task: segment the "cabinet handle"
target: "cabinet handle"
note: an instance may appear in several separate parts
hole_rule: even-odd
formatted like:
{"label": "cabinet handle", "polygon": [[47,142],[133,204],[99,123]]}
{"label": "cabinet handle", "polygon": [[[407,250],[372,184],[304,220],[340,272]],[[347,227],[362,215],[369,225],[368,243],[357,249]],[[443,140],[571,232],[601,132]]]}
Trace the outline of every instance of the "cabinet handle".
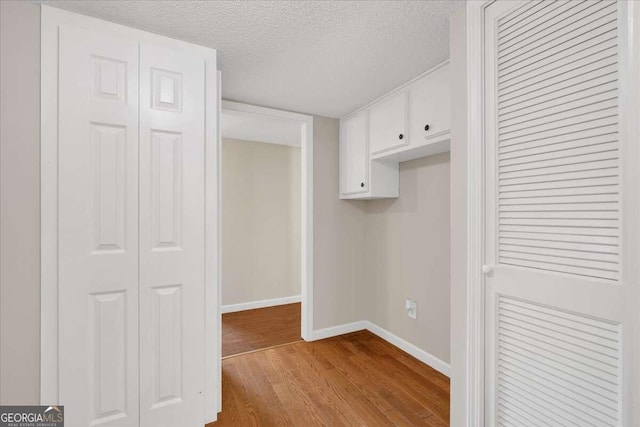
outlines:
{"label": "cabinet handle", "polygon": [[364,182],[361,182],[360,186],[363,187],[365,186]]}
{"label": "cabinet handle", "polygon": [[399,134],[399,138],[401,141],[404,137],[404,135],[403,134]]}
{"label": "cabinet handle", "polygon": [[430,127],[427,123],[427,125],[425,125],[424,130],[427,131],[431,128]]}

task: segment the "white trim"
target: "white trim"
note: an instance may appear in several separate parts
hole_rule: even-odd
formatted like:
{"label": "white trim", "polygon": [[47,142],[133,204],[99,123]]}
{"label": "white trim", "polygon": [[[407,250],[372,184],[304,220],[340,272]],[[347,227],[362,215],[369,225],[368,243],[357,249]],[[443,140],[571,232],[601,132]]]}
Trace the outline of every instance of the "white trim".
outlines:
{"label": "white trim", "polygon": [[485,10],[494,0],[481,2],[467,2],[467,78],[468,102],[467,145],[468,149],[467,204],[467,227],[468,231],[467,258],[467,309],[466,342],[466,426],[475,427],[484,425],[484,403],[485,399],[484,370],[485,347],[484,334],[485,327],[484,282],[484,275],[481,270],[484,259],[485,238],[484,233],[484,130],[483,122],[484,114],[484,22]]}
{"label": "white trim", "polygon": [[220,241],[220,220],[221,212],[220,207],[221,175],[220,154],[221,150],[220,137],[220,74],[217,68],[216,54],[215,52],[206,60],[205,67],[205,115],[205,261],[205,296],[204,300],[205,320],[204,336],[205,348],[204,415],[205,423],[216,421],[218,412],[222,410],[222,400],[221,391],[215,385],[221,381],[221,323],[218,309],[220,298],[219,288],[221,264]]}
{"label": "white trim", "polygon": [[334,326],[313,331],[313,337],[312,341],[315,341],[342,335],[367,329],[369,321],[357,321],[351,323]]}
{"label": "white trim", "polygon": [[449,377],[451,370],[450,365],[426,351],[370,321],[363,320],[345,324],[339,325],[314,331],[313,336],[313,340],[320,340],[359,331],[367,330],[382,339],[412,356],[446,376]]}
{"label": "white trim", "polygon": [[[217,63],[215,50],[93,18],[42,5],[41,10],[41,231],[41,349],[40,399],[42,404],[61,403],[59,397],[58,298],[58,208],[57,204],[58,186],[58,84],[58,30],[60,25],[70,25],[146,43],[158,44],[172,48],[191,52],[204,60],[206,69],[206,112],[215,111],[218,100],[219,87],[213,79],[217,77]],[[219,189],[219,155],[218,116],[214,114],[207,114],[205,125],[206,150],[205,215],[205,258],[207,262],[205,268],[205,304],[211,304],[205,314],[205,360],[218,360],[220,352],[219,340],[216,338],[221,336],[219,326],[215,323],[218,318],[219,248],[218,203]],[[215,384],[221,380],[220,368],[214,369],[205,364],[204,369],[205,386],[204,423],[216,421],[221,396]],[[210,179],[211,175],[218,177],[218,181]]]}
{"label": "white trim", "polygon": [[311,341],[314,333],[313,326],[313,116],[264,107],[223,100],[221,106],[222,110],[244,112],[294,120],[300,122],[301,142],[301,187],[302,191],[301,200],[301,298],[302,307],[301,336],[304,340]]}
{"label": "white trim", "polygon": [[258,115],[263,115],[297,121],[307,123],[310,118],[312,122],[312,116],[300,113],[298,113],[267,107],[259,106],[233,101],[223,99],[221,109],[226,110],[250,113]]}
{"label": "white trim", "polygon": [[250,302],[226,305],[221,306],[221,312],[222,314],[269,307],[277,306],[301,302],[301,294],[293,296],[278,298],[263,300],[254,301]]}
{"label": "white trim", "polygon": [[450,365],[435,356],[398,336],[372,322],[366,321],[366,329],[398,348],[402,350],[441,373],[449,378],[451,370]]}
{"label": "white trim", "polygon": [[41,113],[40,150],[41,172],[40,176],[41,220],[41,296],[40,397],[42,404],[60,404],[58,389],[59,376],[58,339],[58,261],[57,257],[58,237],[58,214],[57,199],[58,189],[57,182],[58,174],[57,147],[58,125],[57,121],[58,41],[58,23],[53,8],[41,5]]}
{"label": "white trim", "polygon": [[[216,261],[218,266],[216,281],[216,293],[217,297],[216,304],[214,311],[217,320],[217,333],[216,340],[214,344],[216,350],[214,355],[207,351],[207,360],[214,358],[216,368],[215,372],[217,376],[214,379],[214,386],[217,391],[214,396],[206,396],[206,404],[212,406],[216,405],[216,421],[218,413],[222,411],[222,390],[221,386],[222,380],[222,347],[221,343],[222,329],[221,313],[218,309],[222,298],[221,288],[222,276],[221,272],[222,268],[221,259],[222,246],[221,239],[221,204],[222,202],[221,179],[222,170],[221,165],[221,126],[218,126],[217,142],[218,152],[218,160],[217,165],[218,169],[217,180],[218,180],[217,211],[219,214],[217,220],[217,228],[218,232],[217,243],[218,256]],[[217,70],[217,90],[218,102],[217,111],[218,123],[220,123],[222,107],[221,99],[222,87],[222,78],[221,71]],[[217,396],[217,401],[212,403],[212,398]]]}

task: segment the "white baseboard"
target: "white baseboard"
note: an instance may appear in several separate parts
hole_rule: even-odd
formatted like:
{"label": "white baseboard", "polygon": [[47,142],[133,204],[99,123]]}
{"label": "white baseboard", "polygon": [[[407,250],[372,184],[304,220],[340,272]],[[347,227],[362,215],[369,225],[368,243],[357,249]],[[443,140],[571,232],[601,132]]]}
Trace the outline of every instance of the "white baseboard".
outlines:
{"label": "white baseboard", "polygon": [[322,329],[313,331],[312,340],[314,341],[332,337],[349,333],[363,330],[367,329],[367,321],[358,321],[356,322],[350,323]]}
{"label": "white baseboard", "polygon": [[379,326],[369,321],[359,321],[355,322],[317,330],[313,332],[313,340],[319,340],[358,331],[363,330],[368,330],[382,339],[397,347],[446,376],[450,378],[450,365],[422,349]]}
{"label": "white baseboard", "polygon": [[451,369],[449,364],[443,361],[424,350],[371,322],[366,321],[368,330],[374,334],[402,350],[446,376],[450,378],[450,373]]}
{"label": "white baseboard", "polygon": [[295,296],[285,297],[265,300],[255,301],[251,302],[227,305],[223,305],[221,309],[222,314],[248,310],[269,307],[288,304],[296,303],[301,302],[301,298],[300,294]]}

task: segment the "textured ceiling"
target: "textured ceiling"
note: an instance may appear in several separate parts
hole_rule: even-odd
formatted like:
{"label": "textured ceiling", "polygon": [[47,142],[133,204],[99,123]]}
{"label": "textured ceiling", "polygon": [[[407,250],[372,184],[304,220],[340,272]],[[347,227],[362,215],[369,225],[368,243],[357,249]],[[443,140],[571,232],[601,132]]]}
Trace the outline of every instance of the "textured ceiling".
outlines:
{"label": "textured ceiling", "polygon": [[461,1],[137,1],[44,1],[45,4],[217,49],[222,76],[223,98],[259,105],[331,117],[341,117],[448,58],[449,50],[448,20],[451,12],[463,6]]}

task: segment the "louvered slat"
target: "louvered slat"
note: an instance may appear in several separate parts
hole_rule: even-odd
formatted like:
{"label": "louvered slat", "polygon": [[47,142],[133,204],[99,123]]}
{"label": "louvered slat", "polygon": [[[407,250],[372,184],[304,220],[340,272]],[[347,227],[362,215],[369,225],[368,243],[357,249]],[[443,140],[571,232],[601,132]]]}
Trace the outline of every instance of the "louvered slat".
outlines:
{"label": "louvered slat", "polygon": [[508,88],[521,83],[541,76],[548,75],[561,67],[565,67],[578,62],[584,63],[588,63],[590,59],[597,55],[603,55],[607,56],[610,50],[616,46],[615,30],[611,30],[587,41],[581,45],[574,46],[566,51],[559,52],[544,59],[539,61],[533,62],[529,65],[518,69],[504,75],[498,80],[503,87]]}
{"label": "louvered slat", "polygon": [[532,2],[498,22],[498,135],[497,147],[498,177],[498,256],[503,264],[615,281],[619,275],[619,177],[617,36],[616,3],[612,1]]}
{"label": "louvered slat", "polygon": [[564,101],[569,96],[584,96],[585,90],[594,88],[609,83],[614,82],[617,88],[617,72],[616,67],[610,66],[599,70],[577,81],[562,87],[556,87],[536,93],[527,97],[519,98],[509,101],[504,100],[499,106],[499,113],[505,114],[527,108],[536,108],[546,102],[550,102],[556,100]]}
{"label": "louvered slat", "polygon": [[[562,22],[555,27],[548,28],[538,25],[523,26],[519,31],[512,33],[513,37],[499,36],[498,62],[502,71],[522,61],[545,54],[551,49],[563,50],[568,45],[574,45],[576,39],[582,40],[598,34],[598,29],[616,22],[616,6],[610,3],[600,2],[605,6],[594,5],[576,13],[575,8],[571,8],[561,15]],[[574,2],[576,6],[587,2]]]}
{"label": "louvered slat", "polygon": [[[498,24],[499,34],[501,34],[505,37],[511,34],[519,28],[524,26],[531,22],[539,19],[553,12],[555,8],[551,7],[551,3],[545,0],[541,0],[537,1],[533,1],[519,8],[508,16],[501,18]],[[556,6],[557,6],[561,3],[567,4],[569,0],[560,1]]]}
{"label": "louvered slat", "polygon": [[610,108],[610,105],[617,106],[617,101],[618,95],[617,90],[611,90],[590,96],[586,96],[578,100],[572,102],[568,102],[555,106],[547,106],[537,111],[532,112],[528,114],[523,114],[512,118],[502,117],[499,126],[500,134],[506,134],[521,129],[526,129],[538,125],[547,125],[556,122],[561,119],[581,116],[585,114]]}
{"label": "louvered slat", "polygon": [[531,118],[539,117],[538,112],[547,115],[556,111],[562,111],[569,110],[586,102],[597,101],[593,98],[602,95],[617,96],[617,84],[614,78],[609,81],[604,83],[599,83],[579,92],[561,97],[541,102],[530,104],[529,106],[509,111],[503,110],[500,118],[501,120],[500,125],[507,125],[509,121],[519,122]]}
{"label": "louvered slat", "polygon": [[[520,50],[524,46],[533,46],[537,44],[546,37],[550,35],[559,33],[567,26],[599,11],[603,8],[607,7],[606,3],[594,2],[578,2],[568,1],[563,4],[555,8],[549,13],[545,15],[539,20],[530,22],[525,25],[519,26],[516,31],[507,36],[503,35],[501,39],[501,43],[500,56],[503,57],[507,54]],[[534,28],[536,31],[529,31]]]}
{"label": "louvered slat", "polygon": [[525,419],[536,425],[614,426],[619,424],[619,356],[620,336],[619,325],[499,295],[497,302],[498,329],[497,392],[498,412],[503,419],[521,422]]}
{"label": "louvered slat", "polygon": [[[498,53],[499,75],[521,61],[543,54],[547,54],[551,50],[561,50],[598,34],[598,29],[616,21],[616,5],[611,2],[602,2],[605,6],[598,9],[592,8],[586,13],[571,14],[572,10],[565,11],[565,22],[573,20],[574,25],[563,25],[553,32],[544,35],[544,30],[539,31],[541,25],[523,25],[516,31],[504,35],[501,29],[498,36]],[[518,48],[513,48],[509,41],[515,41]],[[526,43],[527,38],[536,42]],[[577,5],[585,2],[573,2]],[[521,38],[520,43],[515,37]],[[579,19],[572,19],[578,17]]]}
{"label": "louvered slat", "polygon": [[609,125],[604,125],[597,128],[589,127],[581,131],[563,135],[559,135],[530,141],[519,144],[513,144],[508,146],[504,146],[499,149],[499,155],[501,159],[505,159],[524,156],[544,152],[562,151],[571,148],[576,148],[600,144],[617,141],[617,135],[618,127],[616,123]]}

